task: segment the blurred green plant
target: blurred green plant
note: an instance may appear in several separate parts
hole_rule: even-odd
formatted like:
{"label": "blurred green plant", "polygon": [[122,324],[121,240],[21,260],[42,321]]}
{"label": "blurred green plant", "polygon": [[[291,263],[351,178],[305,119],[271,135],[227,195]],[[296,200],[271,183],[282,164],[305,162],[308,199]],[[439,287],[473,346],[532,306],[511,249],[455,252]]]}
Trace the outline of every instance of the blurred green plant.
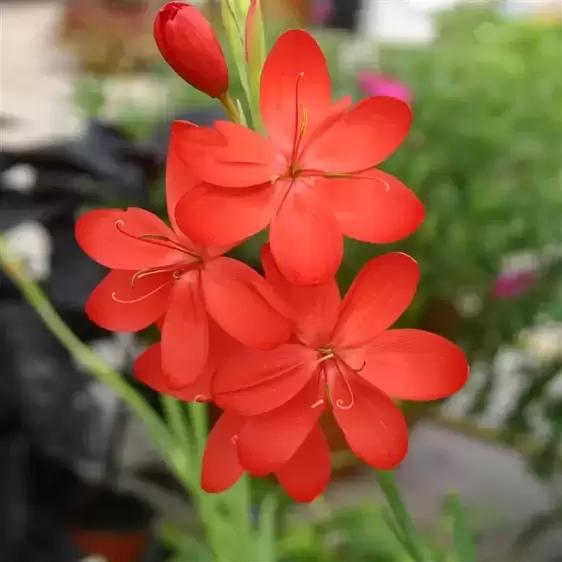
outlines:
{"label": "blurred green plant", "polygon": [[[424,272],[413,315],[405,320],[459,341],[471,359],[485,374],[484,380],[468,413],[476,417],[488,408],[498,386],[499,372],[494,360],[498,350],[514,343],[522,329],[543,322],[560,321],[562,308],[562,162],[562,113],[559,108],[562,97],[562,36],[559,25],[507,18],[489,8],[466,6],[440,15],[437,21],[437,39],[426,47],[385,46],[381,52],[382,70],[408,85],[414,93],[414,126],[407,142],[383,167],[413,188],[427,206],[428,217],[420,230],[397,247],[417,258]],[[530,470],[550,483],[562,460],[562,411],[559,398],[551,394],[552,383],[562,375],[562,365],[557,360],[536,362],[518,369],[526,384],[507,415],[500,435],[505,443],[516,445],[533,434],[533,420],[541,410],[546,429],[542,440],[529,457]],[[536,277],[535,285],[508,299],[497,298],[491,289],[508,262],[519,255]],[[560,523],[559,500],[548,513],[530,522],[517,546],[535,539],[550,526]],[[346,261],[344,284],[372,254],[372,248],[350,242],[354,257]]]}
{"label": "blurred green plant", "polygon": [[[321,499],[310,506],[310,513],[292,514],[279,523],[277,536],[266,537],[264,541],[267,551],[260,560],[276,560],[280,562],[381,562],[411,562],[415,560],[402,547],[403,537],[389,510],[374,503],[362,503],[358,505],[333,510]],[[421,546],[425,560],[435,562],[475,562],[474,544],[478,542],[468,527],[465,514],[456,496],[450,495],[445,502],[437,525],[423,533]],[[160,530],[164,542],[175,554],[170,562],[212,562],[212,555],[194,535],[181,531],[168,523],[163,523]],[[266,506],[264,502],[260,511],[263,518]],[[275,554],[270,554],[273,547]]]}
{"label": "blurred green plant", "polygon": [[[560,309],[562,289],[562,163],[562,114],[559,107],[562,96],[562,37],[559,26],[504,17],[490,8],[467,6],[442,14],[437,21],[437,38],[426,46],[382,46],[381,53],[382,71],[408,85],[413,91],[414,126],[406,144],[382,166],[414,190],[426,205],[428,215],[420,230],[396,247],[417,258],[423,273],[415,304],[403,321],[443,334],[461,344],[474,364],[481,364],[487,375],[471,411],[475,416],[487,408],[498,378],[493,361],[499,349],[514,343],[519,333],[539,318],[552,318]],[[504,269],[520,253],[537,279],[529,289],[508,299],[495,296],[492,288]],[[377,249],[351,241],[342,273],[342,284],[347,284]],[[529,408],[546,397],[537,387],[539,377],[532,375],[532,396],[525,392],[514,406],[510,426],[520,425]]]}

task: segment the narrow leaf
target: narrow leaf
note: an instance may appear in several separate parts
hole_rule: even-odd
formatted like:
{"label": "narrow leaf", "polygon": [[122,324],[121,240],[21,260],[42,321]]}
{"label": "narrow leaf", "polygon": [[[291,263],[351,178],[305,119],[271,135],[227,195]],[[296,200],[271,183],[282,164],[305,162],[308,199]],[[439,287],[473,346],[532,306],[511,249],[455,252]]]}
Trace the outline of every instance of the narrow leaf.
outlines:
{"label": "narrow leaf", "polygon": [[278,498],[273,494],[269,494],[262,502],[259,513],[259,518],[257,531],[256,550],[256,559],[265,562],[274,562],[277,560],[276,535],[276,519],[278,508]]}
{"label": "narrow leaf", "polygon": [[460,562],[476,562],[475,550],[473,537],[468,527],[464,511],[458,496],[454,494],[449,494],[445,505],[447,514],[451,517],[453,525],[453,538],[455,549],[460,559]]}

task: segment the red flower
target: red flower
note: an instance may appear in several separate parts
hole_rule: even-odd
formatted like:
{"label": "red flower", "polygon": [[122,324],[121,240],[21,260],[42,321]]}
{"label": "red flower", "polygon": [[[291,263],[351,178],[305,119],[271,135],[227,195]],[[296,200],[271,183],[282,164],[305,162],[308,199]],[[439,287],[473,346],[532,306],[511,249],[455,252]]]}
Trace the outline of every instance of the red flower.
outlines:
{"label": "red flower", "polygon": [[[177,388],[169,384],[169,378],[162,369],[162,346],[160,342],[149,346],[137,359],[134,366],[134,376],[139,380],[157,392],[168,395],[185,402],[208,402],[212,400],[212,379],[216,372],[220,362],[241,348],[241,344],[224,332],[213,320],[209,319],[209,350],[207,363],[200,375],[196,379],[184,386]],[[186,381],[192,376],[187,372]],[[186,372],[190,366],[186,364],[185,368]]]}
{"label": "red flower", "polygon": [[[294,501],[309,502],[321,494],[329,482],[331,470],[330,450],[326,438],[318,425],[313,428],[297,449],[283,465],[276,469],[275,475],[287,493]],[[233,486],[246,471],[240,462],[237,447],[238,438],[248,420],[231,412],[225,412],[210,432],[202,463],[201,487],[209,493],[219,493]]]}
{"label": "red flower", "polygon": [[227,257],[219,257],[226,248],[196,246],[185,236],[173,219],[176,202],[193,184],[193,179],[177,154],[177,135],[174,127],[168,158],[166,184],[168,213],[172,221],[172,229],[156,216],[140,208],[95,210],[81,217],[76,224],[76,238],[82,249],[94,260],[112,270],[91,294],[85,308],[90,320],[107,329],[117,331],[140,331],[165,316],[162,327],[163,370],[169,375],[168,387],[182,388],[199,378],[207,365],[209,345],[208,314],[225,332],[247,345],[268,349],[288,339],[291,329],[289,321],[281,314],[283,303],[265,280],[249,266]]}
{"label": "red flower", "polygon": [[214,98],[218,98],[225,94],[229,86],[228,67],[221,46],[210,24],[196,8],[183,2],[174,1],[166,4],[159,11],[154,22],[154,38],[162,56],[174,71],[187,82],[197,89]]}
{"label": "red flower", "polygon": [[373,97],[362,101],[348,111],[349,97],[332,104],[330,78],[325,58],[316,41],[305,31],[293,30],[283,34],[274,46],[265,63],[261,79],[261,112],[268,138],[240,125],[228,122],[215,122],[215,129],[186,128],[183,133],[183,148],[195,155],[187,162],[206,184],[197,187],[178,204],[177,221],[194,240],[216,244],[234,244],[270,225],[271,249],[282,272],[291,281],[301,284],[314,284],[326,281],[335,273],[342,259],[342,235],[372,243],[389,243],[410,235],[424,219],[424,209],[416,196],[397,179],[374,168],[394,151],[406,137],[411,124],[411,113],[407,103],[388,97]]}
{"label": "red flower", "polygon": [[415,261],[405,254],[393,253],[378,257],[364,265],[342,302],[335,281],[316,287],[292,286],[282,277],[266,246],[262,257],[267,279],[281,292],[292,306],[298,325],[296,340],[266,352],[247,350],[232,356],[220,366],[213,384],[213,397],[220,407],[248,418],[239,435],[237,446],[241,464],[253,474],[267,474],[284,465],[307,438],[325,409],[330,408],[351,449],[368,464],[379,469],[391,469],[403,460],[408,446],[407,426],[401,412],[391,399],[428,401],[443,398],[457,391],[467,380],[468,366],[462,351],[449,341],[432,333],[410,329],[386,329],[402,315],[414,296],[419,277],[419,268]]}

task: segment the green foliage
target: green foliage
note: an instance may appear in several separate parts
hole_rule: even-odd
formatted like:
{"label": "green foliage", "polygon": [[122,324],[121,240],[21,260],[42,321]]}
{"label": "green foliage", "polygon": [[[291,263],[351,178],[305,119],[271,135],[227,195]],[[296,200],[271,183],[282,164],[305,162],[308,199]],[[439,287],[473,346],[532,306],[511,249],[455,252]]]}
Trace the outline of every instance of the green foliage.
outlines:
{"label": "green foliage", "polygon": [[339,510],[321,521],[308,523],[300,521],[288,527],[281,544],[282,557],[280,562],[338,562],[342,560],[349,562],[410,562],[410,559],[385,523],[379,508],[374,505],[363,505],[358,507]]}
{"label": "green foliage", "polygon": [[107,104],[106,85],[103,78],[92,76],[83,76],[76,80],[74,91],[74,101],[76,108],[88,118],[100,118]]}
{"label": "green foliage", "polygon": [[452,521],[453,527],[453,537],[455,549],[461,562],[476,562],[476,557],[474,541],[472,534],[469,529],[464,510],[457,495],[450,494],[446,500],[445,509]]}
{"label": "green foliage", "polygon": [[[427,218],[420,230],[397,247],[412,254],[420,263],[423,272],[420,299],[426,301],[434,296],[454,301],[459,290],[468,290],[484,296],[500,272],[505,255],[519,251],[540,251],[549,243],[562,242],[560,223],[562,200],[560,155],[562,148],[560,100],[562,96],[562,77],[559,71],[562,40],[557,28],[501,20],[494,12],[478,10],[470,18],[471,9],[466,8],[443,16],[438,39],[426,47],[387,47],[381,53],[383,71],[411,86],[414,96],[414,127],[406,143],[383,166],[416,192],[427,207]],[[366,260],[381,249],[352,243],[353,255],[346,264],[345,281],[349,280]],[[519,321],[509,333],[502,334],[504,343],[521,326]],[[508,308],[515,313],[517,302],[511,302]],[[495,327],[488,323],[488,331]]]}
{"label": "green foliage", "polygon": [[[460,343],[473,363],[482,364],[487,376],[472,408],[475,415],[485,410],[497,382],[492,362],[499,349],[514,342],[521,330],[533,324],[539,315],[560,319],[562,307],[562,262],[558,248],[562,246],[562,114],[559,103],[562,98],[562,37],[559,26],[505,18],[489,8],[469,6],[441,14],[438,20],[436,41],[426,46],[382,46],[381,55],[382,71],[412,88],[414,123],[409,139],[382,167],[414,190],[426,206],[427,217],[420,230],[394,246],[419,261],[423,277],[413,306],[401,321],[434,331]],[[507,300],[496,299],[490,290],[503,269],[507,258],[522,253],[531,257],[538,282],[528,291]],[[349,241],[341,281],[346,286],[366,260],[389,249]],[[533,376],[532,394],[525,394],[510,419],[510,432],[519,424],[517,438],[530,429],[524,418],[537,402],[544,401],[546,384],[539,388],[543,375]],[[465,296],[477,304],[472,312],[461,305]]]}

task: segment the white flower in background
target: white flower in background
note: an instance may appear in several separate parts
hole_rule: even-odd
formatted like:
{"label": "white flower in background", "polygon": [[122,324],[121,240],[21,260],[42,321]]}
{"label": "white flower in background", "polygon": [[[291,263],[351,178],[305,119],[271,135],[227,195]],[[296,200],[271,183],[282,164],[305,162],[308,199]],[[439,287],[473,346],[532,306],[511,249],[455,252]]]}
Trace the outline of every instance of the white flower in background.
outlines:
{"label": "white flower in background", "polygon": [[552,362],[562,357],[562,323],[555,323],[526,330],[519,335],[519,343],[522,348],[534,358],[543,362]]}
{"label": "white flower in background", "polygon": [[479,315],[482,309],[482,300],[477,293],[458,293],[455,302],[455,307],[461,316],[468,318],[475,317]]}
{"label": "white flower in background", "polygon": [[27,164],[18,164],[3,172],[2,177],[3,182],[6,187],[15,191],[22,192],[28,192],[32,190],[36,184],[37,178],[37,172],[35,168]]}
{"label": "white flower in background", "polygon": [[52,244],[50,235],[47,229],[41,224],[35,221],[26,221],[6,231],[4,235],[4,239],[10,251],[21,263],[28,277],[36,281],[43,281],[49,277],[51,266],[51,262]]}
{"label": "white flower in background", "polygon": [[522,252],[513,253],[506,256],[502,259],[502,271],[506,272],[524,270],[534,270],[538,269],[541,263],[541,255],[535,251],[520,251]]}

